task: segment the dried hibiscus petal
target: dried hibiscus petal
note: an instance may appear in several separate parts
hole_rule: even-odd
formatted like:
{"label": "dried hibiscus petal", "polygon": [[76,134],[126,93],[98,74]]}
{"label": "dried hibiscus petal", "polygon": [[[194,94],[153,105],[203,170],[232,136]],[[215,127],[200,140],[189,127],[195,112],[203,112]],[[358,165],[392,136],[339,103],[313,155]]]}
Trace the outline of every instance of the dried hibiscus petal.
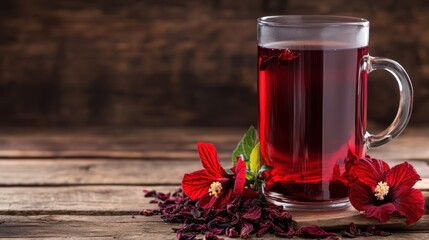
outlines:
{"label": "dried hibiscus petal", "polygon": [[259,219],[260,219],[261,215],[261,208],[259,207],[254,207],[250,209],[249,208],[248,212],[242,215],[242,219],[251,220],[255,221]]}
{"label": "dried hibiscus petal", "polygon": [[361,230],[358,228],[357,227],[354,223],[351,223],[349,227],[349,231],[350,233],[358,236],[361,235]]}
{"label": "dried hibiscus petal", "polygon": [[157,192],[154,190],[148,190],[144,189],[143,192],[145,193],[144,197],[155,197]]}
{"label": "dried hibiscus petal", "polygon": [[283,64],[285,65],[289,63],[291,61],[299,57],[300,56],[300,52],[295,50],[285,49],[277,56],[263,56],[261,57],[261,61],[259,66],[259,70],[261,71],[265,70],[273,63],[277,62],[277,65]]}
{"label": "dried hibiscus petal", "polygon": [[339,238],[335,236],[330,236],[326,238],[324,239],[326,240],[339,240]]}
{"label": "dried hibiscus petal", "polygon": [[300,55],[300,53],[299,52],[295,50],[286,49],[282,52],[281,52],[277,59],[283,63],[286,63],[295,59],[299,57]]}
{"label": "dried hibiscus petal", "polygon": [[257,237],[260,237],[268,231],[270,227],[271,223],[271,221],[267,219],[263,220],[262,220],[259,225],[259,229],[256,234]]}
{"label": "dried hibiscus petal", "polygon": [[237,231],[235,227],[230,227],[232,228],[227,228],[225,232],[225,234],[227,237],[236,238],[240,236],[239,232]]}
{"label": "dried hibiscus petal", "polygon": [[391,234],[392,233],[380,230],[376,230],[375,225],[371,225],[370,227],[369,225],[366,231],[368,233],[372,235],[370,236],[390,236]]}
{"label": "dried hibiscus petal", "polygon": [[179,240],[191,240],[195,239],[197,234],[193,233],[189,233],[177,232],[176,237]]}
{"label": "dried hibiscus petal", "polygon": [[164,194],[166,193],[157,193],[157,198],[163,201],[167,200],[168,199],[169,199],[171,194],[169,193]]}
{"label": "dried hibiscus petal", "polygon": [[289,225],[288,230],[288,232],[275,232],[274,235],[278,237],[287,238],[292,238],[295,234],[295,230],[293,226],[291,225]]}
{"label": "dried hibiscus petal", "polygon": [[209,229],[211,233],[218,235],[222,235],[225,231],[225,230],[226,229],[222,228],[213,227]]}
{"label": "dried hibiscus petal", "polygon": [[201,213],[198,209],[194,208],[190,211],[190,212],[194,218],[200,218],[201,217]]}
{"label": "dried hibiscus petal", "polygon": [[180,188],[176,190],[172,195],[174,197],[183,197],[183,190]]}
{"label": "dried hibiscus petal", "polygon": [[207,227],[204,225],[192,223],[190,224],[185,224],[178,229],[176,229],[177,231],[186,232],[201,232],[207,230]]}
{"label": "dried hibiscus petal", "polygon": [[158,210],[148,209],[142,211],[141,210],[140,215],[147,216],[151,216],[156,215],[160,212]]}
{"label": "dried hibiscus petal", "polygon": [[285,220],[290,220],[292,219],[292,215],[288,212],[284,211],[276,211],[269,214],[274,218],[272,219],[278,220],[282,220],[287,219]]}
{"label": "dried hibiscus petal", "polygon": [[274,56],[263,56],[260,64],[259,69],[262,71],[267,69],[271,64],[271,63],[275,62],[277,58]]}
{"label": "dried hibiscus petal", "polygon": [[246,221],[243,221],[241,230],[240,235],[240,237],[246,239],[244,238],[248,238],[250,237],[250,233],[252,232],[254,228],[252,224]]}
{"label": "dried hibiscus petal", "polygon": [[327,232],[319,227],[320,226],[303,226],[298,230],[296,234],[301,237],[308,238],[324,238],[332,236],[336,236],[336,233],[331,232]]}
{"label": "dried hibiscus petal", "polygon": [[233,226],[239,224],[241,220],[241,214],[239,213],[234,213],[236,214],[232,214],[232,218],[230,224],[231,225]]}
{"label": "dried hibiscus petal", "polygon": [[390,236],[391,234],[392,233],[388,232],[380,230],[376,230],[375,226],[373,225],[367,227],[366,231],[363,231],[357,227],[354,223],[351,223],[348,230],[345,230],[341,232],[341,234],[343,237],[352,238],[360,237],[379,236]]}
{"label": "dried hibiscus petal", "polygon": [[219,237],[212,233],[206,233],[204,236],[203,240],[223,240],[223,238],[219,238]]}

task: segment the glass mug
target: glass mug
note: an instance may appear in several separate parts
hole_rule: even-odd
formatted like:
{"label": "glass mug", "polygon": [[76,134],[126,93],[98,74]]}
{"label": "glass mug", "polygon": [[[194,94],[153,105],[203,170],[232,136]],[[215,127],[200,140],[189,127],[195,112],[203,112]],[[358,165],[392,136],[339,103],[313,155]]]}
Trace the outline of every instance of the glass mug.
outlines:
{"label": "glass mug", "polygon": [[[258,53],[259,137],[261,155],[265,163],[272,168],[264,173],[263,193],[268,201],[283,206],[288,209],[320,210],[339,209],[349,206],[347,174],[355,159],[364,156],[367,149],[380,146],[390,141],[401,133],[407,124],[411,114],[413,94],[411,82],[405,70],[396,62],[385,58],[368,56],[369,23],[366,19],[337,16],[310,16],[270,16],[259,18],[257,23]],[[366,132],[367,86],[367,74],[378,69],[386,70],[393,75],[399,85],[400,95],[399,109],[393,123],[385,130],[377,135]]]}

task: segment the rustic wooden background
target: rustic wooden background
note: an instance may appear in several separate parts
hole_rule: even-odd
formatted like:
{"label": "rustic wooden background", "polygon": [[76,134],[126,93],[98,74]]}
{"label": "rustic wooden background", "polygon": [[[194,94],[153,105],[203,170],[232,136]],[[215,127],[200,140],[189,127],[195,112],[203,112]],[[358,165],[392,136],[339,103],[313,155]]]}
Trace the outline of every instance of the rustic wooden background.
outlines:
{"label": "rustic wooden background", "polygon": [[[414,83],[416,95],[414,112],[411,123],[416,126],[429,122],[429,30],[429,4],[424,0],[396,1],[392,0],[378,1],[369,0],[353,1],[332,0],[320,1],[284,0],[244,0],[240,1],[218,0],[205,1],[153,0],[50,0],[1,0],[0,8],[0,126],[19,125],[44,126],[80,126],[84,125],[169,126],[203,125],[210,126],[246,126],[256,122],[257,103],[256,82],[256,18],[264,15],[283,14],[333,14],[365,17],[371,21],[371,39],[370,50],[372,54],[396,59],[407,69]],[[371,74],[369,116],[371,121],[382,124],[389,123],[396,112],[397,104],[396,84],[385,73]]]}

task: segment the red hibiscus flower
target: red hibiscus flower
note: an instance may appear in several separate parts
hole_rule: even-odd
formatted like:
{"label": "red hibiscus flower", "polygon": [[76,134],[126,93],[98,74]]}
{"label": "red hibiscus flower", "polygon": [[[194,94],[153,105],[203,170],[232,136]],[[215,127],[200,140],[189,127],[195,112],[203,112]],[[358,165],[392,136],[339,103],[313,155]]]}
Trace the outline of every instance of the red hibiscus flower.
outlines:
{"label": "red hibiscus flower", "polygon": [[237,197],[241,195],[250,195],[255,193],[249,189],[244,187],[246,180],[246,163],[239,158],[236,165],[230,169],[232,173],[229,173],[222,167],[214,145],[206,143],[198,143],[198,150],[202,164],[205,169],[196,171],[185,175],[182,181],[182,187],[185,194],[193,200],[199,199],[200,206],[204,208],[211,208],[209,207],[220,208],[229,203]]}
{"label": "red hibiscus flower", "polygon": [[406,217],[406,224],[412,224],[418,221],[425,213],[424,206],[424,199],[421,191],[413,188],[416,182],[421,180],[413,166],[406,162],[395,166],[390,169],[389,165],[381,160],[371,158],[368,156],[357,161],[352,169],[352,173],[356,176],[358,180],[351,184],[349,197],[352,205],[364,215],[368,217],[373,217],[384,223],[388,221],[393,213],[397,212],[402,216]]}

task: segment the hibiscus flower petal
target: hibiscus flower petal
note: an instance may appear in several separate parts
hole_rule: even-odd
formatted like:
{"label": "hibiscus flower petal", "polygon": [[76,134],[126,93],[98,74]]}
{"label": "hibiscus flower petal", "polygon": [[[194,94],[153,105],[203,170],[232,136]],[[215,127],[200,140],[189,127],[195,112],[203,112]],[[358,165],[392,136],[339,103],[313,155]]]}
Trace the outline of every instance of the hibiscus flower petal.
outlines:
{"label": "hibiscus flower petal", "polygon": [[377,183],[383,180],[384,173],[390,169],[389,165],[385,162],[381,160],[372,158],[368,156],[367,157],[359,159],[352,168],[352,174],[356,176],[358,180],[366,184],[372,188],[373,191],[377,184]]}
{"label": "hibiscus flower petal", "polygon": [[364,211],[373,206],[372,199],[374,194],[370,187],[365,184],[365,183],[358,181],[357,181],[350,186],[350,190],[349,199],[353,207],[359,211]]}
{"label": "hibiscus flower petal", "polygon": [[229,183],[225,184],[225,191],[222,192],[216,200],[214,206],[216,209],[220,209],[224,207],[229,203],[232,202],[235,197],[234,197],[233,193],[233,189],[232,182],[231,183],[227,182]]}
{"label": "hibiscus flower petal", "polygon": [[380,206],[374,206],[374,205],[365,210],[363,214],[364,215],[367,217],[373,217],[377,219],[382,223],[384,223],[388,221],[393,213],[397,210],[394,204],[391,203],[387,203]]}
{"label": "hibiscus flower petal", "polygon": [[386,172],[385,181],[389,186],[392,192],[392,195],[399,188],[412,188],[415,184],[417,181],[421,180],[420,176],[419,175],[413,166],[407,162],[394,166],[387,174]]}
{"label": "hibiscus flower petal", "polygon": [[205,209],[213,207],[216,209],[220,209],[233,200],[233,196],[232,185],[230,182],[225,182],[227,183],[223,184],[223,188],[221,192],[218,197],[211,196],[210,197],[208,193],[201,198],[198,203],[199,203],[201,207]]}
{"label": "hibiscus flower petal", "polygon": [[205,143],[201,142],[197,144],[200,158],[203,166],[205,169],[213,175],[219,177],[224,177],[229,176],[221,165],[217,152],[214,145],[213,144]]}
{"label": "hibiscus flower petal", "polygon": [[352,205],[357,210],[362,212],[364,216],[369,217],[373,217],[377,219],[381,222],[387,222],[392,214],[396,210],[395,206],[391,203],[384,204],[380,206],[375,206],[373,202],[374,194],[370,187],[363,182],[357,181],[350,186],[350,193],[349,198]]}
{"label": "hibiscus flower petal", "polygon": [[216,202],[216,198],[212,196],[209,196],[209,194],[204,195],[201,199],[200,197],[200,200],[198,202],[201,207],[205,209],[211,208],[214,204]]}
{"label": "hibiscus flower petal", "polygon": [[233,171],[235,175],[235,179],[234,188],[233,192],[235,196],[239,196],[243,193],[244,187],[246,180],[246,163],[240,159],[237,162],[236,166],[234,166],[231,170]]}
{"label": "hibiscus flower petal", "polygon": [[207,194],[211,184],[212,183],[219,180],[206,170],[204,169],[205,170],[200,170],[187,174],[184,175],[182,182],[182,186],[184,193],[188,196],[193,200],[200,198]]}
{"label": "hibiscus flower petal", "polygon": [[407,191],[402,192],[394,197],[394,204],[400,215],[407,217],[406,224],[412,224],[418,221],[425,213],[424,205],[425,205],[424,199],[423,195],[421,191],[413,188],[412,188]]}

